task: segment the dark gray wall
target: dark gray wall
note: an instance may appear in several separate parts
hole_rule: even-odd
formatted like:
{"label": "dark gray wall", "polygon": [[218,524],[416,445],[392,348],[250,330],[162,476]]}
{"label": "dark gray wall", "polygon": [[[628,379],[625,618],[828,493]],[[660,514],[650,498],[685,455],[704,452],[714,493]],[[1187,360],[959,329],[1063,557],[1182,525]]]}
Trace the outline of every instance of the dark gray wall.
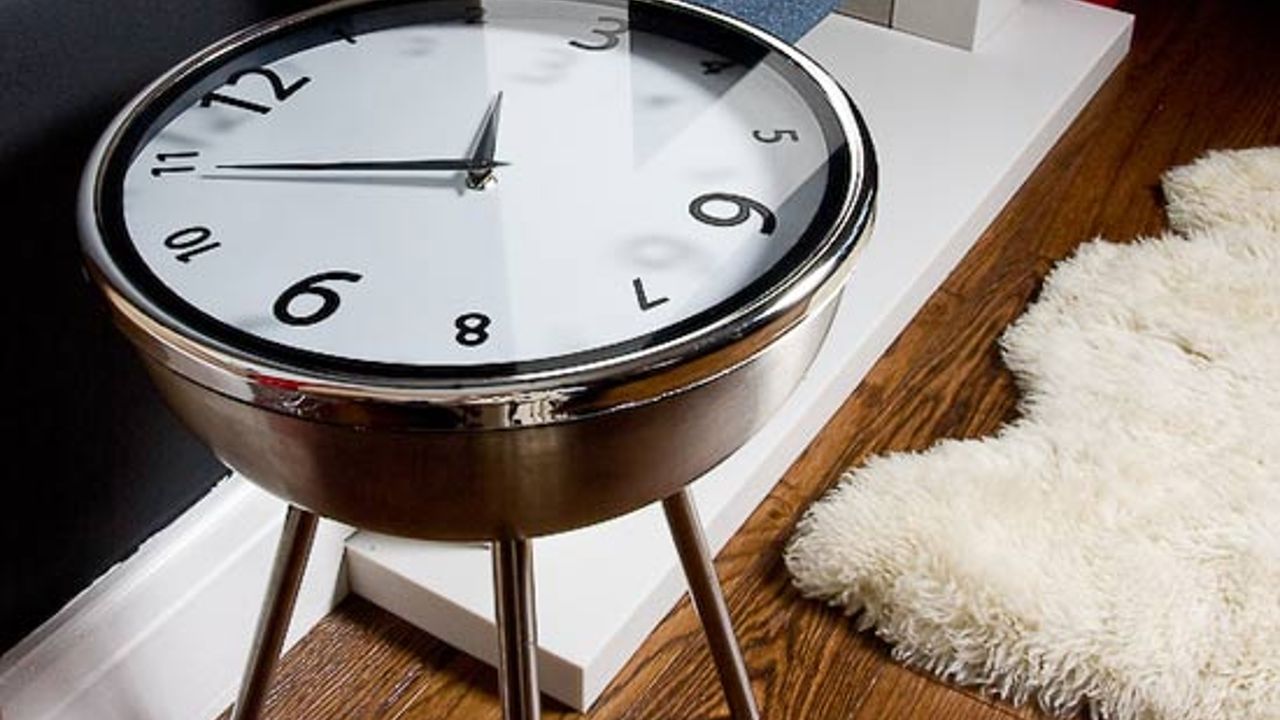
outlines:
{"label": "dark gray wall", "polygon": [[93,144],[115,112],[151,79],[198,48],[248,23],[304,6],[302,0],[106,0],[0,0],[0,235],[6,259],[0,281],[5,317],[4,479],[0,507],[0,652],[12,646],[113,564],[130,555],[145,538],[177,516],[225,473],[215,459],[177,424],[152,391],[131,351],[109,324],[101,303],[82,279],[73,218],[78,177]]}

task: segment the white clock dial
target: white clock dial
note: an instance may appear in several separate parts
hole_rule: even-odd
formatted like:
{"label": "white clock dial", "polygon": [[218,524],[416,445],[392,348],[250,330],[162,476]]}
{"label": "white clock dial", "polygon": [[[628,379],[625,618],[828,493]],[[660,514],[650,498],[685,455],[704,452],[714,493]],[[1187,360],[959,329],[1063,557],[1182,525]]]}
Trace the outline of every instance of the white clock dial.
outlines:
{"label": "white clock dial", "polygon": [[811,249],[833,201],[833,157],[847,151],[802,74],[765,52],[713,40],[677,40],[624,4],[543,0],[502,0],[483,3],[484,13],[449,19],[348,12],[240,51],[162,106],[121,169],[120,189],[121,254],[135,253],[139,271],[212,332],[300,352],[302,357],[409,367],[535,365],[657,343],[675,328],[717,320],[751,288],[763,292]]}

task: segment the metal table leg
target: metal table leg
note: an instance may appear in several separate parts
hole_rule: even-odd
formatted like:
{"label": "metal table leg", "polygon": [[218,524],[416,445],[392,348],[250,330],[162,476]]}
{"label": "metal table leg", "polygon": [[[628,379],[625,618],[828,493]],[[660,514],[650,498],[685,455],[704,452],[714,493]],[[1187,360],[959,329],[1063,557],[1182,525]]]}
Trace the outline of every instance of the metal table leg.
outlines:
{"label": "metal table leg", "polygon": [[528,539],[505,539],[494,541],[492,545],[497,628],[499,637],[499,687],[504,720],[535,720],[540,717],[540,701],[537,676],[537,653],[535,603],[532,564],[532,545]]}
{"label": "metal table leg", "polygon": [[290,505],[284,524],[267,590],[238,697],[233,710],[232,720],[256,720],[260,715],[273,672],[281,651],[316,530],[317,515]]}
{"label": "metal table leg", "polygon": [[663,500],[663,506],[676,548],[679,555],[690,590],[692,601],[701,620],[728,704],[734,720],[757,720],[759,715],[744,662],[732,626],[699,518],[691,496],[686,488]]}

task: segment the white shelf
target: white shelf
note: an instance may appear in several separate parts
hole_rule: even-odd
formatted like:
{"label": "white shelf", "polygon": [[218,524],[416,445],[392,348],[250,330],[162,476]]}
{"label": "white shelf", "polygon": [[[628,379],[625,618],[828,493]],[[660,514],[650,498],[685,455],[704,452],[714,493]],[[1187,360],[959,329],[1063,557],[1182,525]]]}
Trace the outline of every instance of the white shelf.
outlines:
{"label": "white shelf", "polygon": [[[864,113],[873,132],[882,168],[878,227],[850,281],[827,342],[804,381],[780,413],[742,449],[693,486],[711,545],[718,550],[744,521],[991,221],[1126,53],[1133,24],[1130,16],[1069,0],[1028,0],[975,52],[962,51],[841,16],[830,16],[799,43],[843,83]],[[683,579],[659,509],[649,508],[614,521],[534,542],[543,691],[575,708],[587,709],[684,591]],[[346,544],[352,590],[465,651],[492,663],[496,654],[488,551],[482,547],[418,543],[358,532]]]}

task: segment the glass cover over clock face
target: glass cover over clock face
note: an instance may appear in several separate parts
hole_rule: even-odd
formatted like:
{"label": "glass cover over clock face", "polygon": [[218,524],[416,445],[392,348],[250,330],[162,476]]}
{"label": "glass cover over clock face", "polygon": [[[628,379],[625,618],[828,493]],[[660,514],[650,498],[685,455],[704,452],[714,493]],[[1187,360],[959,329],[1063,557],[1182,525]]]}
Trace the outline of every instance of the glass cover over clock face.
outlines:
{"label": "glass cover over clock face", "polygon": [[352,5],[248,37],[215,54],[159,91],[126,125],[107,162],[97,194],[99,222],[108,254],[134,285],[173,319],[233,348],[304,368],[420,375],[536,370],[614,357],[659,344],[720,320],[796,273],[826,238],[848,194],[852,160],[840,123],[820,87],[790,59],[746,34],[665,5],[557,0],[489,0],[477,2],[389,2]]}

